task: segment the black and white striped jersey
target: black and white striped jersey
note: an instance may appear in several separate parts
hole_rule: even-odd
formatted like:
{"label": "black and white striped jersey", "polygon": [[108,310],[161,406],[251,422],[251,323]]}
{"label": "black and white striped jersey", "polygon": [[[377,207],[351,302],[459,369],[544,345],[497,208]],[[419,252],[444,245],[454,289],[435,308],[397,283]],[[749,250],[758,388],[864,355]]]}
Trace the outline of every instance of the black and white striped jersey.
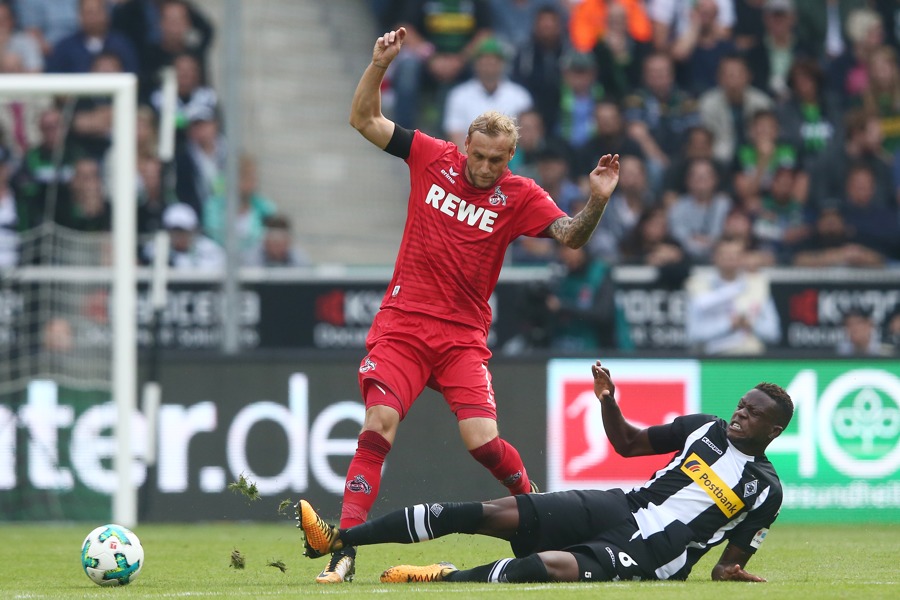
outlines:
{"label": "black and white striped jersey", "polygon": [[726,438],[726,421],[711,415],[696,414],[676,418],[671,424],[649,427],[648,432],[650,443],[658,453],[677,452],[672,461],[645,484],[628,492],[627,497],[641,535],[657,562],[656,575],[659,579],[685,579],[692,567],[709,548],[726,540],[751,554],[758,548],[780,509],[783,494],[780,481],[772,465],[765,456],[751,456],[738,451]]}

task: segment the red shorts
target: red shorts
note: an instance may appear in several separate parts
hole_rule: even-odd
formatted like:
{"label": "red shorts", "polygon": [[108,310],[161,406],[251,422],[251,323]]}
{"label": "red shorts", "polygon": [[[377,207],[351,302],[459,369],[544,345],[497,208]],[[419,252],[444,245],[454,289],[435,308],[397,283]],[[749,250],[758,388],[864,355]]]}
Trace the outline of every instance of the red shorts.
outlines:
{"label": "red shorts", "polygon": [[458,420],[476,417],[496,419],[496,409],[491,375],[487,364],[492,354],[487,347],[485,333],[475,328],[418,313],[412,313],[391,309],[382,309],[376,316],[367,338],[368,355],[361,361],[358,375],[362,397],[366,399],[369,386],[376,383],[391,391],[395,397],[386,394],[383,400],[366,400],[366,407],[382,404],[396,409],[402,419],[427,385],[442,394]]}

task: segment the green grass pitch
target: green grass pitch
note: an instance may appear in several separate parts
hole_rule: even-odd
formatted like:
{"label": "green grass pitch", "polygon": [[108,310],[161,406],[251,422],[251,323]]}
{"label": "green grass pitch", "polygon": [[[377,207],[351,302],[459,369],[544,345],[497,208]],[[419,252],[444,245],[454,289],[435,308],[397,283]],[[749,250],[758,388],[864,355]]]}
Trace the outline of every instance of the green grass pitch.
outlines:
{"label": "green grass pitch", "polygon": [[[301,555],[301,535],[287,519],[283,524],[228,523],[195,525],[139,525],[135,530],[145,549],[145,567],[136,582],[123,588],[99,588],[87,578],[80,566],[79,553],[82,539],[96,524],[35,525],[3,524],[0,528],[0,599],[140,598],[268,598],[330,597],[359,598],[390,593],[392,598],[502,598],[569,599],[590,598],[690,600],[783,598],[816,599],[835,598],[900,599],[900,524],[811,526],[776,524],[747,570],[770,579],[764,584],[709,582],[709,573],[722,548],[714,548],[695,569],[688,582],[636,582],[523,585],[470,584],[381,584],[378,579],[382,570],[397,563],[426,564],[447,559],[463,569],[511,555],[503,541],[473,536],[450,536],[423,544],[363,547],[359,551],[356,581],[338,586],[317,585],[312,581],[327,559],[310,560]],[[232,550],[238,549],[247,561],[243,571],[229,567]],[[284,573],[266,563],[280,560],[288,567]]]}

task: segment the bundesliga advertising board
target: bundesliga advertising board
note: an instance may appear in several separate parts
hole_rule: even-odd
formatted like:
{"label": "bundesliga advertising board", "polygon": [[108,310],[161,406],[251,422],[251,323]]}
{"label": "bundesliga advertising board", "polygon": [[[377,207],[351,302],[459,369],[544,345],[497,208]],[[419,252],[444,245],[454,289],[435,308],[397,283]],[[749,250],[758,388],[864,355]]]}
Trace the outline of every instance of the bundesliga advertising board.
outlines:
{"label": "bundesliga advertising board", "polygon": [[[149,465],[145,455],[145,418],[138,412],[131,433],[134,483],[139,486],[139,517],[142,521],[287,520],[277,509],[283,500],[307,497],[330,518],[338,515],[345,473],[364,414],[355,378],[360,356],[279,356],[273,358],[243,359],[178,358],[163,361],[157,462]],[[897,522],[900,518],[900,362],[893,360],[772,361],[768,360],[612,359],[603,363],[611,369],[625,418],[641,426],[664,423],[681,414],[704,411],[728,419],[741,395],[762,380],[785,386],[797,409],[789,428],[766,451],[784,483],[785,501],[780,521]],[[117,480],[113,468],[115,411],[107,393],[74,391],[50,382],[33,382],[25,392],[0,398],[0,520],[102,520],[108,518]],[[589,370],[593,359],[517,360],[498,358],[491,363],[502,434],[519,449],[531,475],[545,489],[632,487],[641,483],[666,463],[670,455],[625,459],[615,454],[605,437]],[[372,514],[427,500],[482,500],[502,496],[506,491],[465,452],[452,414],[438,394],[427,390],[410,411],[387,459],[380,495]],[[262,500],[253,503],[228,489],[241,475],[256,484]]]}
{"label": "bundesliga advertising board", "polygon": [[[640,426],[665,422],[680,414],[703,411],[728,420],[741,396],[762,380],[785,386],[795,403],[795,414],[787,430],[768,447],[767,454],[783,482],[785,495],[781,518],[786,521],[897,521],[900,517],[900,361],[841,361],[611,360],[603,363],[611,370],[625,418]],[[551,360],[548,370],[548,464],[550,491],[582,487],[629,487],[643,482],[672,455],[624,459],[615,454],[605,435],[592,389],[591,360]]]}

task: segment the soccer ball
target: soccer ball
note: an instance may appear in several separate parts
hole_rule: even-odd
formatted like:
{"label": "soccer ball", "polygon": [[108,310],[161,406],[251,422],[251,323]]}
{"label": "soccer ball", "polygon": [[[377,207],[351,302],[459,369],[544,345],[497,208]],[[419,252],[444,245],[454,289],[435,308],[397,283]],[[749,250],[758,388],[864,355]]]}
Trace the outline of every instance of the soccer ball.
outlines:
{"label": "soccer ball", "polygon": [[140,573],[144,563],[144,553],[141,543],[135,534],[125,527],[114,524],[108,524],[96,528],[88,534],[83,543],[81,553],[82,567],[89,578],[100,586],[125,585],[133,581]]}

